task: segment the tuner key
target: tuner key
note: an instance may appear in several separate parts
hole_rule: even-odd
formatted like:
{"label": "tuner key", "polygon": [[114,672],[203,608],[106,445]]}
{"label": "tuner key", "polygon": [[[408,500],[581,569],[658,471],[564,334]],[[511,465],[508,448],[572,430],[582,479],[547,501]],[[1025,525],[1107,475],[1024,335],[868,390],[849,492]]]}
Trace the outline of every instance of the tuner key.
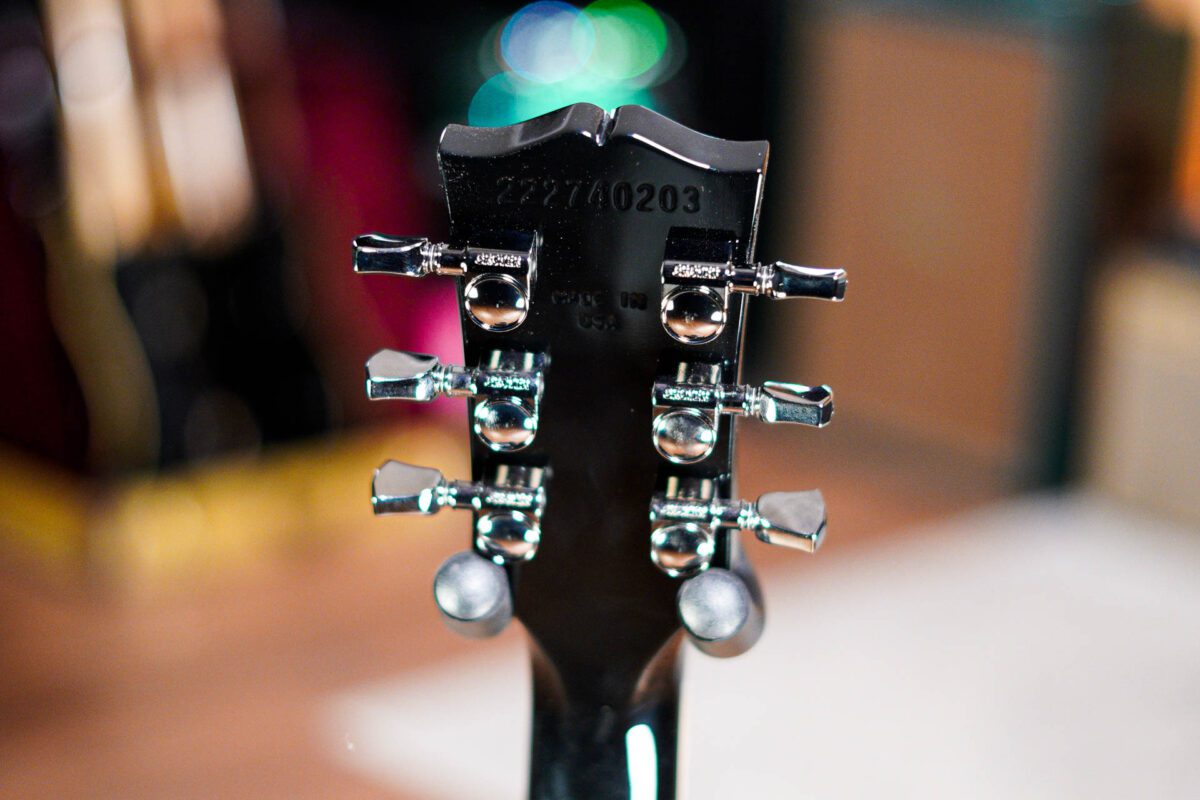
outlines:
{"label": "tuner key", "polygon": [[846,271],[840,268],[826,269],[806,267],[779,262],[758,266],[761,276],[758,282],[761,289],[758,293],[773,299],[786,299],[794,297],[808,297],[839,302],[844,299],[847,285]]}
{"label": "tuner key", "polygon": [[448,488],[440,471],[395,461],[388,461],[376,471],[372,485],[372,503],[375,514],[410,513],[433,514],[446,505],[454,505],[448,494]]}
{"label": "tuner key", "polygon": [[387,399],[400,399],[421,402],[428,402],[444,392],[443,388],[445,384],[444,371],[437,356],[390,350],[381,350],[366,361],[366,389],[368,398],[372,400]]}
{"label": "tuner key", "polygon": [[757,538],[766,543],[788,547],[812,553],[820,547],[826,531],[826,512],[823,496],[819,490],[768,493],[760,496],[739,527],[752,529]]}
{"label": "tuner key", "polygon": [[760,387],[722,383],[720,365],[680,362],[672,379],[661,378],[655,382],[652,393],[653,419],[652,440],[659,454],[673,463],[688,464],[703,460],[713,452],[719,437],[720,414],[744,415],[770,423],[793,423],[822,427],[830,422],[833,412],[832,390],[827,386],[811,387],[799,384],[767,382]]}
{"label": "tuner key", "polygon": [[652,497],[650,508],[652,562],[671,577],[690,577],[708,570],[716,551],[716,537],[720,530],[748,530],[764,542],[799,549],[811,553],[818,549],[824,537],[826,524],[824,500],[819,490],[765,493],[755,503],[713,497],[714,485],[711,479],[670,476],[665,491]]}
{"label": "tuner key", "polygon": [[367,234],[356,237],[353,243],[353,263],[355,271],[361,273],[382,273],[413,277],[421,277],[437,271],[436,254],[438,246],[431,243],[429,239],[422,237],[395,237],[376,234]]}
{"label": "tuner key", "polygon": [[547,361],[544,355],[521,352],[491,351],[481,367],[470,369],[459,366],[441,364],[436,356],[383,349],[371,357],[366,363],[366,388],[369,399],[397,399],[427,402],[438,396],[462,396],[476,398],[473,414],[473,430],[483,443],[495,452],[521,450],[532,442],[537,432],[544,371]]}
{"label": "tuner key", "polygon": [[410,513],[433,514],[443,508],[472,510],[475,521],[475,549],[481,555],[499,564],[531,560],[535,555],[540,539],[540,520],[545,506],[544,469],[537,467],[498,465],[489,481],[446,481],[440,471],[389,460],[376,471],[372,486],[372,505],[376,514]]}
{"label": "tuner key", "polygon": [[660,308],[660,319],[667,333],[675,340],[688,345],[701,345],[712,341],[722,334],[729,317],[729,294],[736,292],[778,299],[802,297],[841,301],[845,295],[847,280],[845,270],[803,267],[780,262],[761,264],[740,264],[732,260],[712,261],[712,253],[695,258],[695,244],[673,239],[668,242],[666,256],[661,265],[662,298]]}
{"label": "tuner key", "polygon": [[532,234],[514,233],[504,237],[506,247],[465,246],[460,248],[445,244],[435,244],[423,237],[395,237],[369,233],[358,237],[353,242],[354,271],[362,273],[382,273],[418,278],[433,274],[464,278],[463,297],[464,309],[468,318],[479,327],[491,332],[502,333],[518,327],[527,317],[536,269],[536,240]]}
{"label": "tuner key", "polygon": [[439,568],[435,576],[433,590],[435,602],[447,627],[461,635],[472,638],[483,638],[497,634],[505,628],[512,618],[513,608],[509,580],[506,572],[502,567],[472,551],[463,551],[448,558]]}
{"label": "tuner key", "polygon": [[770,423],[793,423],[823,428],[831,421],[834,410],[832,389],[825,385],[811,387],[799,384],[768,381],[755,391],[748,407],[757,419]]}

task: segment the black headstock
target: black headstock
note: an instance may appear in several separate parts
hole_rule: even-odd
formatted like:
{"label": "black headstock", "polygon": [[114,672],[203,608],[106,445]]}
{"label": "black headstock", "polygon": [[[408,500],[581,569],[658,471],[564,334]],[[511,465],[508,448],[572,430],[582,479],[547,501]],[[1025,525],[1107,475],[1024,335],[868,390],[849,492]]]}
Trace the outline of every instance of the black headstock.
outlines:
{"label": "black headstock", "polygon": [[469,635],[494,634],[514,612],[531,635],[535,678],[532,797],[630,797],[627,733],[643,724],[658,768],[656,797],[674,797],[675,725],[681,627],[710,655],[736,655],[752,645],[762,628],[761,596],[735,533],[748,528],[762,539],[814,551],[825,529],[820,493],[773,493],[747,504],[733,494],[734,415],[823,426],[833,410],[828,388],[777,383],[752,388],[738,383],[747,296],[841,298],[844,273],[754,262],[754,243],[768,152],[767,142],[730,142],[703,136],[642,107],[624,106],[610,115],[595,106],[578,104],[518,125],[494,129],[448,126],[438,152],[452,222],[449,244],[368,235],[356,241],[355,269],[415,276],[438,274],[457,277],[466,364],[450,368],[431,356],[384,351],[368,363],[368,391],[372,396],[427,400],[439,394],[466,395],[473,432],[471,481],[445,481],[438,472],[390,462],[377,473],[373,496],[377,513],[468,507],[474,515],[471,551],[448,560],[435,580],[435,598],[451,627]]}

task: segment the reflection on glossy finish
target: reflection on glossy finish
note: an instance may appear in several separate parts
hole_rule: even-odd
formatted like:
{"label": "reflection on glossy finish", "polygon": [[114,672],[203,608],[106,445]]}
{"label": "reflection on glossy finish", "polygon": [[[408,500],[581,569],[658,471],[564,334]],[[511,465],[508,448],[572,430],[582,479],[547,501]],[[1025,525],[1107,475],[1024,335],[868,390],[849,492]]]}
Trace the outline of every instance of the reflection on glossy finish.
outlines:
{"label": "reflection on glossy finish", "polygon": [[658,800],[658,769],[656,744],[653,730],[649,724],[640,723],[628,729],[626,733],[626,745],[629,780],[629,800]]}

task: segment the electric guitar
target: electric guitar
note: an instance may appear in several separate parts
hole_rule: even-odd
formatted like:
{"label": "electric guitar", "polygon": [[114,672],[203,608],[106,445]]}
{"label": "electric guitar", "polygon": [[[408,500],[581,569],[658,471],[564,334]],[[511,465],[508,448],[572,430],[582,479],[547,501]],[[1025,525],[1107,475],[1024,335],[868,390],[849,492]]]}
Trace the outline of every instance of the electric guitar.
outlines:
{"label": "electric guitar", "polygon": [[674,798],[676,789],[678,699],[683,639],[714,657],[735,656],[752,646],[763,629],[763,607],[758,585],[736,534],[747,529],[763,541],[815,552],[826,530],[825,506],[819,491],[767,493],[752,503],[737,498],[732,471],[736,416],[822,427],[834,411],[829,387],[770,382],[753,387],[738,383],[746,302],[750,297],[843,299],[845,272],[754,261],[754,246],[768,152],[767,142],[732,142],[704,136],[640,106],[623,106],[610,114],[590,104],[577,104],[516,125],[492,129],[450,125],[443,135],[438,154],[450,213],[450,243],[369,234],[354,242],[354,270],[407,277],[446,276],[457,281],[466,364],[449,366],[435,356],[383,349],[366,363],[369,397],[427,402],[441,395],[467,397],[472,459],[470,480],[448,480],[437,470],[389,460],[374,474],[374,512],[431,514],[448,507],[471,511],[470,546],[442,564],[434,579],[434,599],[449,627],[467,636],[491,636],[518,616],[529,634],[534,682],[530,798]]}

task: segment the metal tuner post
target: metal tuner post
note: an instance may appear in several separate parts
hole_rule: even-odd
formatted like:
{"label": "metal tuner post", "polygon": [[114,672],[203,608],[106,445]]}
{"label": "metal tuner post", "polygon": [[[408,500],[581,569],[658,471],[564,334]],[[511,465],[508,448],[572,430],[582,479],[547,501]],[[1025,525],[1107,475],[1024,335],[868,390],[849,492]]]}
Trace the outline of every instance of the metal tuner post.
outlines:
{"label": "metal tuner post", "polygon": [[472,415],[473,431],[486,446],[497,452],[516,451],[531,444],[537,432],[547,358],[541,354],[496,350],[491,352],[477,368],[442,364],[436,356],[383,349],[371,357],[366,363],[366,387],[368,397],[373,400],[393,399],[427,402],[439,396],[462,396],[476,399]]}
{"label": "metal tuner post", "polygon": [[498,333],[511,331],[523,323],[528,314],[532,289],[536,276],[536,238],[530,234],[512,234],[506,237],[505,247],[483,247],[472,245],[460,247],[434,243],[423,237],[398,237],[367,233],[356,238],[353,244],[353,263],[356,272],[389,274],[417,278],[433,275],[452,276],[463,280],[463,301],[467,315],[474,324],[487,331]]}
{"label": "metal tuner post", "polygon": [[730,292],[736,292],[776,299],[804,297],[840,301],[844,298],[847,282],[845,270],[811,268],[779,262],[759,264],[736,264],[731,260],[723,262],[672,258],[669,251],[661,266],[662,294],[659,316],[666,332],[678,342],[689,345],[705,344],[720,336],[728,322]]}
{"label": "metal tuner post", "polygon": [[673,376],[660,378],[653,386],[652,397],[653,413],[652,440],[659,454],[673,463],[688,464],[703,460],[711,454],[718,440],[720,416],[725,414],[745,416],[769,423],[796,423],[820,428],[830,423],[834,410],[832,390],[824,385],[813,387],[797,384],[768,381],[758,387],[723,382],[720,365],[680,362]]}
{"label": "metal tuner post", "polygon": [[540,539],[540,522],[546,500],[543,468],[499,465],[488,482],[447,481],[439,470],[389,460],[376,471],[372,485],[372,503],[375,514],[411,513],[429,515],[445,508],[471,509],[474,517],[474,549],[451,556],[438,570],[434,584],[434,599],[448,626],[465,636],[480,637],[496,634],[507,625],[513,613],[509,580],[503,565],[534,559]]}
{"label": "metal tuner post", "polygon": [[680,619],[693,642],[707,654],[726,658],[744,652],[758,639],[762,629],[762,610],[757,588],[736,571],[711,566],[717,549],[719,531],[751,530],[761,541],[814,553],[819,548],[826,530],[825,504],[820,491],[774,492],[761,495],[756,502],[715,498],[711,479],[670,477],[665,491],[652,499],[650,511],[651,532],[650,553],[653,563],[670,576],[685,579],[676,598]]}

